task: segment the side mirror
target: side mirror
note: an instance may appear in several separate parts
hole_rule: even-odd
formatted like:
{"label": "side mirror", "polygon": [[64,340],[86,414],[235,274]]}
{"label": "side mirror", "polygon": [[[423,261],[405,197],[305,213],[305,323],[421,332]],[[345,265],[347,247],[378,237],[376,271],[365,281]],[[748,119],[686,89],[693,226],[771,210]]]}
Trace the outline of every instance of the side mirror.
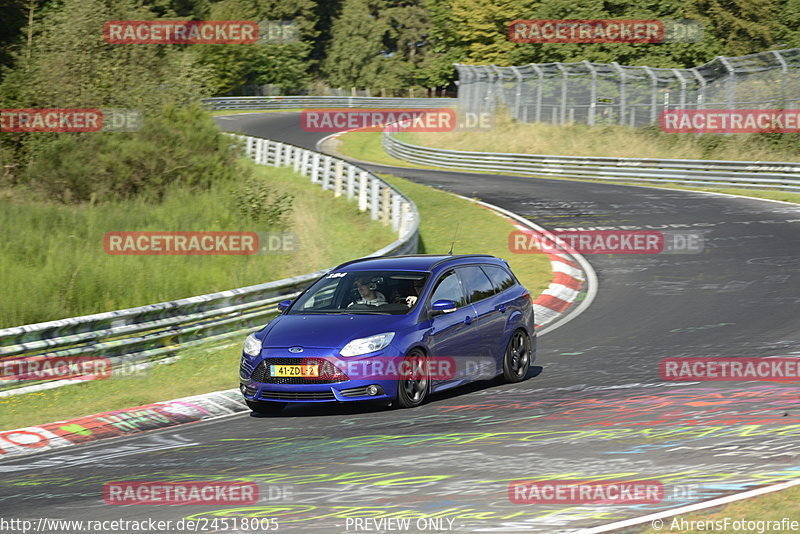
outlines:
{"label": "side mirror", "polygon": [[292,303],[292,300],[286,300],[280,301],[277,306],[278,310],[282,313],[290,307]]}
{"label": "side mirror", "polygon": [[442,299],[437,301],[433,303],[431,311],[431,316],[443,314],[450,313],[456,310],[457,306],[455,302],[451,300]]}

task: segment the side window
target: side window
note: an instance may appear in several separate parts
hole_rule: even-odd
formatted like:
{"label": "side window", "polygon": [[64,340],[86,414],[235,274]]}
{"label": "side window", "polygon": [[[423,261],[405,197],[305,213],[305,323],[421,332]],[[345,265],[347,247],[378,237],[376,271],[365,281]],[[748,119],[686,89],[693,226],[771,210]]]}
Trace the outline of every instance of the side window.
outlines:
{"label": "side window", "polygon": [[482,268],[487,274],[491,280],[494,287],[499,292],[515,285],[516,282],[512,275],[505,269],[497,266],[489,265],[483,265]]}
{"label": "side window", "polygon": [[480,267],[476,266],[465,266],[457,269],[464,282],[467,295],[467,302],[473,303],[492,296],[495,292],[494,288],[490,280]]}
{"label": "side window", "polygon": [[452,300],[460,307],[466,304],[459,280],[454,271],[449,271],[444,277],[440,279],[430,299],[431,304],[432,303],[438,300]]}

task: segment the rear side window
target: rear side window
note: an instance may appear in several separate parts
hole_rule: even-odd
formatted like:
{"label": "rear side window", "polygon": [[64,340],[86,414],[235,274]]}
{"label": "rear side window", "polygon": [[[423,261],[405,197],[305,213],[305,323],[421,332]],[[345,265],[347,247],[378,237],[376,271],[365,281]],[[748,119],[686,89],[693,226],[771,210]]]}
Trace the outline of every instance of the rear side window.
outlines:
{"label": "rear side window", "polygon": [[485,273],[477,266],[467,266],[465,267],[459,267],[458,271],[464,282],[467,295],[467,302],[474,303],[494,295],[495,291],[492,283]]}
{"label": "rear side window", "polygon": [[460,307],[465,305],[465,301],[459,280],[454,271],[449,271],[444,277],[440,279],[429,301],[433,303],[439,300],[452,300]]}
{"label": "rear side window", "polygon": [[501,267],[492,265],[483,265],[482,268],[491,280],[493,287],[499,292],[515,285],[516,282],[513,276],[505,269]]}

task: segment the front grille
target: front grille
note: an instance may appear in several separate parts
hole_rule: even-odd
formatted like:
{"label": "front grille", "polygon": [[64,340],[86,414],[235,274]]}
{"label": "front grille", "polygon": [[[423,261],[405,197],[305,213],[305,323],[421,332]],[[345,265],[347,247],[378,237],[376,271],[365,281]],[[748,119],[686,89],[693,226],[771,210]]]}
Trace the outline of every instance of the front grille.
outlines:
{"label": "front grille", "polygon": [[[299,365],[307,360],[304,358],[279,358],[266,358],[256,367],[251,376],[252,380],[262,383],[279,384],[321,384],[342,382],[348,379],[345,377],[336,379],[326,378],[321,371],[321,377],[317,378],[291,377],[271,377],[269,374],[269,366],[274,365]],[[329,362],[325,361],[331,368],[334,368]]]}
{"label": "front grille", "polygon": [[330,390],[326,391],[312,392],[282,392],[263,390],[260,395],[261,398],[267,398],[285,400],[335,400],[335,396]]}

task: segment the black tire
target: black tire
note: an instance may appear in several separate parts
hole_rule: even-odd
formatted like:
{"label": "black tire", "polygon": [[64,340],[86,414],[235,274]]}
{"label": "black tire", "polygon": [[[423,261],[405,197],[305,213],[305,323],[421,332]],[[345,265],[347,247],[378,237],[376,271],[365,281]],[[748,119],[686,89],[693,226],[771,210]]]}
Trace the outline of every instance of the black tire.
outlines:
{"label": "black tire", "polygon": [[530,336],[522,329],[515,331],[512,335],[506,350],[503,362],[503,377],[506,382],[513,383],[522,381],[526,376],[530,366],[531,360],[531,343]]}
{"label": "black tire", "polygon": [[418,349],[414,349],[404,358],[412,361],[412,367],[415,371],[412,377],[399,379],[398,386],[397,403],[400,408],[413,408],[423,403],[429,393],[430,387],[430,380],[424,364],[426,357],[424,353]]}
{"label": "black tire", "polygon": [[245,401],[248,407],[255,413],[268,415],[269,414],[278,414],[288,403],[282,402],[255,401],[246,399]]}

